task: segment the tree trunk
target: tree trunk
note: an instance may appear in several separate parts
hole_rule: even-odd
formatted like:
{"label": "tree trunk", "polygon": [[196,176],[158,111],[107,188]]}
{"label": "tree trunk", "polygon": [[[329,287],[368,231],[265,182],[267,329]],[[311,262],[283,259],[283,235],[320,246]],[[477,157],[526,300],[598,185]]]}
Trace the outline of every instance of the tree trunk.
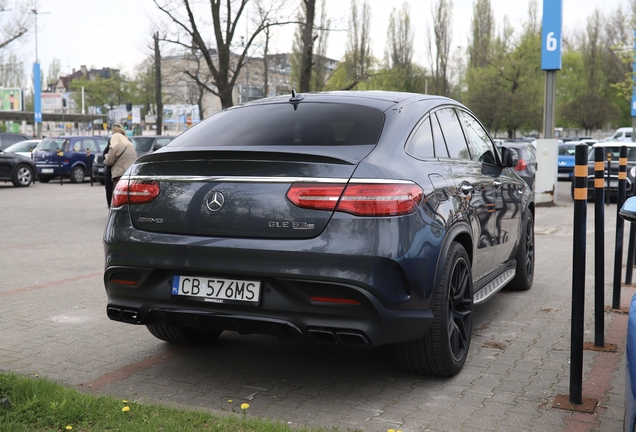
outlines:
{"label": "tree trunk", "polygon": [[154,38],[154,47],[155,77],[155,87],[156,109],[156,134],[160,136],[163,132],[163,107],[162,98],[161,75],[161,58],[159,46],[159,37],[158,33],[155,33]]}
{"label": "tree trunk", "polygon": [[310,91],[310,86],[313,58],[313,45],[314,41],[313,32],[316,0],[303,0],[306,7],[306,19],[301,38],[303,46],[301,56],[301,62],[299,86],[299,91],[305,93]]}

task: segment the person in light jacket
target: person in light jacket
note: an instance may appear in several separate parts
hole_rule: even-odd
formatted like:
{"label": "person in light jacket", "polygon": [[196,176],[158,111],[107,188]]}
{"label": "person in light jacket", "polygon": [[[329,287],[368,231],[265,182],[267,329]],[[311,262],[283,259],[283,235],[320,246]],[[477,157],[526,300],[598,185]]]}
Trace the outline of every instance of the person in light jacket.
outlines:
{"label": "person in light jacket", "polygon": [[113,185],[112,188],[114,192],[118,181],[128,168],[133,164],[137,157],[136,151],[132,143],[126,136],[125,129],[119,124],[114,124],[112,128],[113,134],[110,139],[109,150],[104,159],[104,164],[111,167],[111,172]]}

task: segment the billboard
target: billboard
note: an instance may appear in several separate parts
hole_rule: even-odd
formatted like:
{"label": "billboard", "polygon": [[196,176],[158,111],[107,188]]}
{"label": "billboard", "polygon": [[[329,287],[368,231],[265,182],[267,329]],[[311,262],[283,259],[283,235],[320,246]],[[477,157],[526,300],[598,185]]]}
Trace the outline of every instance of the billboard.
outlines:
{"label": "billboard", "polygon": [[0,110],[7,111],[23,111],[23,106],[22,89],[16,88],[0,88]]}
{"label": "billboard", "polygon": [[62,110],[63,106],[62,101],[63,95],[60,93],[41,93],[41,106],[42,112],[52,112]]}

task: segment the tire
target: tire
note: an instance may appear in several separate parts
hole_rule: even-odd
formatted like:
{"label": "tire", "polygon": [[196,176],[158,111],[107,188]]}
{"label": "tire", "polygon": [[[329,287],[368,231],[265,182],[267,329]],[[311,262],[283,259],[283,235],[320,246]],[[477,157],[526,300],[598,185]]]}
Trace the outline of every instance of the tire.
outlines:
{"label": "tire", "polygon": [[396,358],[401,368],[408,372],[446,377],[456,375],[462,368],[466,360],[469,349],[472,329],[473,291],[471,266],[468,254],[461,244],[453,242],[447,254],[440,283],[436,291],[432,309],[434,316],[433,323],[429,332],[423,339],[399,343],[396,348]]}
{"label": "tire", "polygon": [[163,325],[148,325],[146,326],[152,335],[161,340],[178,345],[190,346],[207,345],[217,339],[222,332],[222,330],[212,330],[206,331],[188,327],[175,327]]}
{"label": "tire", "polygon": [[81,166],[77,166],[72,169],[72,170],[70,174],[70,179],[71,183],[82,183],[84,182],[85,174],[84,168]]}
{"label": "tire", "polygon": [[34,172],[29,166],[25,165],[17,165],[12,181],[13,185],[17,187],[27,187],[33,182],[34,176]]}
{"label": "tire", "polygon": [[534,276],[535,256],[534,221],[532,213],[527,209],[527,216],[523,224],[522,231],[516,256],[517,265],[516,266],[516,273],[514,279],[508,284],[506,288],[513,291],[525,291],[531,288]]}
{"label": "tire", "polygon": [[41,183],[48,183],[51,179],[51,177],[43,176],[40,175],[38,178],[38,181]]}

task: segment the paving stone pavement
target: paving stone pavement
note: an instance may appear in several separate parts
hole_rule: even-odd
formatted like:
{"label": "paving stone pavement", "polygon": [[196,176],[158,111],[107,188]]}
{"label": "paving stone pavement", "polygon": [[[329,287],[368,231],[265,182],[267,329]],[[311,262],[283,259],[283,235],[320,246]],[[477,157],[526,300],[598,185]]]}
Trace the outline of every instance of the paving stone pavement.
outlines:
{"label": "paving stone pavement", "polygon": [[[52,182],[19,189],[0,182],[0,371],[37,375],[92,393],[113,395],[123,399],[190,407],[220,413],[236,412],[243,401],[251,404],[247,415],[269,418],[295,425],[308,425],[343,431],[534,431],[621,431],[623,422],[626,314],[605,312],[605,342],[618,344],[618,353],[584,352],[583,396],[599,398],[594,414],[552,408],[555,396],[569,393],[573,209],[568,183],[558,183],[558,205],[536,209],[536,274],[533,289],[521,293],[502,291],[485,304],[476,307],[470,355],[460,375],[445,379],[403,373],[392,360],[391,347],[362,350],[317,346],[303,340],[279,340],[272,337],[224,333],[214,346],[203,349],[175,348],[154,338],[145,328],[110,321],[105,314],[106,297],[102,283],[103,259],[102,231],[108,214],[103,186]],[[588,205],[586,282],[585,341],[593,342],[594,244],[593,205]],[[606,206],[605,283],[606,305],[611,304],[615,241],[616,205]],[[635,288],[623,287],[622,306],[627,306]],[[624,247],[626,256],[628,230],[626,226]]]}

